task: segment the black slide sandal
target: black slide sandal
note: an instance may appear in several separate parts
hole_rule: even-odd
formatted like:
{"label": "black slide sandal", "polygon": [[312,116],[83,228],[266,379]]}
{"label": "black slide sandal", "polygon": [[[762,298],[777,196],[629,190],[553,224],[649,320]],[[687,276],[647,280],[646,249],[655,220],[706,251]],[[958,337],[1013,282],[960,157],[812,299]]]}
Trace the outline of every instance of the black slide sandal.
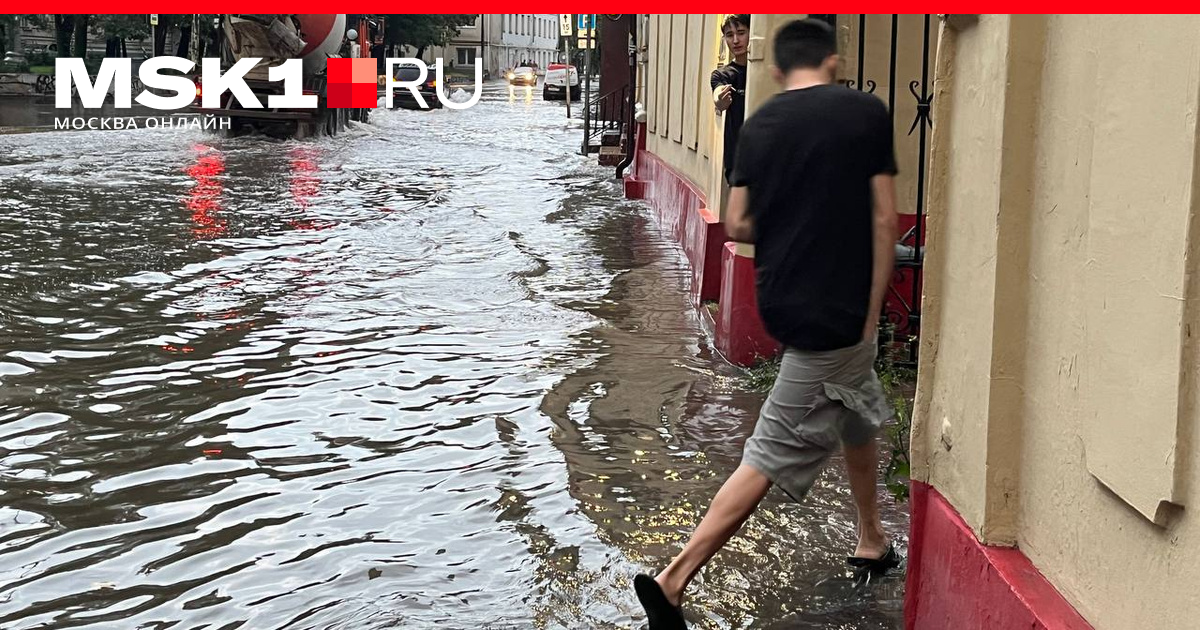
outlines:
{"label": "black slide sandal", "polygon": [[637,596],[647,615],[649,623],[649,630],[686,630],[686,625],[680,608],[671,604],[658,584],[653,578],[647,575],[639,574],[634,578],[634,585]]}

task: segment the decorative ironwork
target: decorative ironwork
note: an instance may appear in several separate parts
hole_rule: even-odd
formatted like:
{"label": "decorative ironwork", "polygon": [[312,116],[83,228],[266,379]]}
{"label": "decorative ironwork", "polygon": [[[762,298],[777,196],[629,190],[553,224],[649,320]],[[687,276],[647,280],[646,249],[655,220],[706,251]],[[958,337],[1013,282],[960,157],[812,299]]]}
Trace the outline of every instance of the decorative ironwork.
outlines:
{"label": "decorative ironwork", "polygon": [[907,135],[910,135],[916,130],[919,124],[926,123],[932,130],[931,103],[932,105],[933,95],[917,94],[916,89],[920,85],[924,93],[924,84],[920,81],[915,80],[909,83],[910,92],[917,101],[916,115]]}
{"label": "decorative ironwork", "polygon": [[[890,332],[880,338],[881,351],[888,351],[900,363],[916,366],[920,329],[921,289],[923,277],[925,194],[927,167],[928,130],[932,129],[932,95],[929,91],[930,14],[923,16],[921,77],[908,82],[909,91],[916,102],[916,114],[907,135],[918,133],[916,164],[916,194],[913,204],[915,214],[913,227],[898,240],[896,271],[885,301],[882,325]],[[865,77],[867,54],[867,15],[860,13],[858,23],[857,61],[857,80],[846,80],[847,86],[873,94],[877,86],[874,80]],[[889,51],[887,103],[895,126],[898,46],[899,33],[899,15],[893,14],[891,20]],[[896,346],[902,346],[902,352],[895,352]]]}
{"label": "decorative ironwork", "polygon": [[629,113],[632,107],[632,90],[630,86],[626,85],[620,88],[590,99],[585,106],[587,115],[590,125],[586,132],[585,144],[589,152],[600,144],[592,144],[594,140],[600,139],[602,144],[604,134],[611,132],[624,132],[626,123],[630,118]]}
{"label": "decorative ironwork", "polygon": [[[868,89],[864,90],[868,93],[872,93],[873,94],[877,86],[874,80],[867,80]],[[861,90],[855,80],[849,80],[845,82],[848,87]]]}

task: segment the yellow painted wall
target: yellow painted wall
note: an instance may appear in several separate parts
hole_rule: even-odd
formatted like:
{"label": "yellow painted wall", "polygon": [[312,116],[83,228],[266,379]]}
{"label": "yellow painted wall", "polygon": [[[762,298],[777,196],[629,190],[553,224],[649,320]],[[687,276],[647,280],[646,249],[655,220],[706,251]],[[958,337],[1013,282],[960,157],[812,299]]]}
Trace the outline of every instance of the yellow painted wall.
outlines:
{"label": "yellow painted wall", "polygon": [[716,66],[721,37],[718,30],[719,16],[710,14],[676,15],[648,15],[646,32],[638,36],[647,46],[647,62],[643,67],[645,89],[642,98],[647,114],[647,150],[657,155],[690,180],[701,190],[705,191],[711,205],[715,198],[709,193],[712,168],[719,167],[708,156],[721,156],[721,133],[712,104],[708,76]]}
{"label": "yellow painted wall", "polygon": [[[645,47],[641,99],[647,113],[648,147],[705,191],[710,206],[723,215],[724,192],[720,161],[723,152],[722,118],[714,114],[708,78],[713,69],[728,61],[719,30],[722,15],[649,15],[638,37]],[[909,132],[916,115],[917,100],[910,91],[910,82],[921,79],[923,16],[898,16],[897,30],[896,115],[895,129],[897,162],[901,169],[897,184],[899,211],[912,214],[916,209],[920,131]],[[788,21],[803,18],[805,14],[755,14],[752,19],[747,92],[747,115],[780,89],[771,76],[771,47],[775,31]],[[867,15],[864,75],[876,83],[875,93],[885,102],[888,98],[891,40],[891,15]],[[845,78],[857,77],[859,18],[858,14],[838,15],[839,46]],[[929,84],[932,77],[937,31],[935,22],[930,31]],[[742,253],[749,255],[753,249],[743,245]]]}
{"label": "yellow painted wall", "polygon": [[914,477],[928,481],[949,498],[985,542],[1017,545],[1097,629],[1185,627],[1200,616],[1199,509],[1198,354],[1200,315],[1200,144],[1197,133],[1200,87],[1200,16],[1022,16],[982,15],[977,23],[943,28],[938,68],[921,365],[913,440]]}

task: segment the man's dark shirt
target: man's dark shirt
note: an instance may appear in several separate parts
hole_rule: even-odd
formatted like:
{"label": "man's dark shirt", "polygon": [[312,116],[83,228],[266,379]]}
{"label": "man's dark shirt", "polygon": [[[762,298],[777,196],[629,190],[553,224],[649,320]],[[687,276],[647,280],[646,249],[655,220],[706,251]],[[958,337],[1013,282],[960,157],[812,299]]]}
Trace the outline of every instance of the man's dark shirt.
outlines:
{"label": "man's dark shirt", "polygon": [[873,206],[870,179],[877,174],[896,174],[890,114],[884,104],[875,96],[833,84],[778,93],[757,110],[742,128],[732,185],[748,187],[748,212],[754,227],[758,306],[766,328],[781,343],[800,350],[828,351],[861,343],[869,303],[873,269]]}
{"label": "man's dark shirt", "polygon": [[381,75],[386,74],[386,47],[383,43],[372,45],[371,52],[371,56],[375,58],[377,62],[377,74]]}
{"label": "man's dark shirt", "polygon": [[731,85],[734,90],[730,107],[725,111],[723,169],[727,181],[729,182],[734,166],[739,135],[743,122],[745,107],[745,94],[747,71],[746,66],[731,63],[713,71],[710,78],[711,89],[715,90],[719,85]]}

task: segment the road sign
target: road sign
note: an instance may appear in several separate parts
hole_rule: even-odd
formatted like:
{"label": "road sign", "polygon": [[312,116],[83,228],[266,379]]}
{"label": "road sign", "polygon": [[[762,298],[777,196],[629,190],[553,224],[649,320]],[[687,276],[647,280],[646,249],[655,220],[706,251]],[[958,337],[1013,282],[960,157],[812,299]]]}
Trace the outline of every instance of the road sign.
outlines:
{"label": "road sign", "polygon": [[158,24],[158,14],[149,14],[150,21],[150,25],[153,26],[157,26]]}
{"label": "road sign", "polygon": [[595,14],[577,14],[577,28],[584,30],[591,28],[591,29],[595,29],[596,19]]}
{"label": "road sign", "polygon": [[560,36],[568,37],[572,35],[572,25],[571,14],[560,14]]}
{"label": "road sign", "polygon": [[590,40],[585,37],[578,39],[577,44],[577,48],[582,49],[594,49],[596,46],[596,39],[594,38],[590,39]]}

